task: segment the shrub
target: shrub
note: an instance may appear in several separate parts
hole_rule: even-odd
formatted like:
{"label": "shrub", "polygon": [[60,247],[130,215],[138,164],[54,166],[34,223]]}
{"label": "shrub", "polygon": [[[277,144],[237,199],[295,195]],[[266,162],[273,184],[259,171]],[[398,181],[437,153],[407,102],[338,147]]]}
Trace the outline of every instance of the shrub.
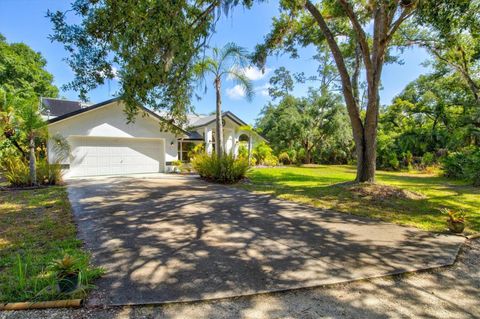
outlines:
{"label": "shrub", "polygon": [[288,153],[291,163],[293,164],[297,162],[297,153],[295,149],[291,149],[286,152]]}
{"label": "shrub", "polygon": [[276,166],[280,163],[279,162],[278,158],[274,155],[269,155],[264,159],[262,164],[266,166]]}
{"label": "shrub", "polygon": [[296,163],[299,164],[304,163],[306,159],[305,149],[302,148],[298,150],[297,155],[297,159]]}
{"label": "shrub", "polygon": [[272,149],[267,143],[263,142],[259,143],[255,146],[253,151],[253,155],[256,159],[258,164],[263,164],[263,162],[267,157],[272,155]]}
{"label": "shrub", "polygon": [[27,164],[19,158],[12,157],[3,158],[1,163],[2,167],[5,172],[5,177],[9,184],[16,187],[23,186],[31,185],[31,181],[29,173],[29,168]]}
{"label": "shrub", "polygon": [[37,161],[37,181],[39,184],[50,185],[57,185],[63,182],[63,175],[61,165],[56,163],[50,165],[46,159],[41,160]]}
{"label": "shrub", "polygon": [[238,157],[247,158],[248,158],[248,147],[246,142],[241,142],[239,143],[238,152]]}
{"label": "shrub", "polygon": [[205,143],[199,143],[201,144],[196,144],[187,154],[188,158],[192,159],[193,158],[197,155],[205,153]]}
{"label": "shrub", "polygon": [[[5,173],[5,177],[10,185],[16,187],[28,186],[32,184],[29,173],[29,164],[17,157],[8,157],[3,159],[1,165]],[[56,185],[62,183],[62,172],[60,164],[49,164],[46,159],[41,159],[37,161],[36,169],[37,183],[43,185]]]}
{"label": "shrub", "polygon": [[279,154],[278,159],[282,164],[287,165],[291,164],[292,162],[288,153],[287,152],[283,152]]}
{"label": "shrub", "polygon": [[467,180],[475,186],[480,186],[480,148],[467,148],[461,151],[452,153],[444,157],[442,161],[442,167],[444,171],[444,176],[452,178],[457,178]]}
{"label": "shrub", "polygon": [[421,165],[425,167],[430,166],[434,164],[435,160],[434,154],[429,152],[427,152],[422,156]]}
{"label": "shrub", "polygon": [[174,160],[173,162],[172,160],[172,165],[176,167],[180,167],[182,165],[182,161],[180,160]]}
{"label": "shrub", "polygon": [[205,153],[199,154],[192,159],[192,165],[195,171],[203,178],[207,180],[222,183],[235,183],[245,177],[249,167],[247,159],[241,158],[235,159],[231,154],[226,154],[219,158],[214,153],[210,155]]}

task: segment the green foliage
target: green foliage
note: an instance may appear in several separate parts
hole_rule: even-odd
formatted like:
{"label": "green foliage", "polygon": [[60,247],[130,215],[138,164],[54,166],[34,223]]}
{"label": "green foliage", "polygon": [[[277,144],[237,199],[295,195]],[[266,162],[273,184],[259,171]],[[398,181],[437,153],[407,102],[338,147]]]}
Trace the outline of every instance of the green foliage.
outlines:
{"label": "green foliage", "polygon": [[31,185],[31,182],[28,165],[18,158],[13,156],[9,157],[2,158],[1,166],[4,171],[4,175],[8,183],[12,186],[18,187],[23,186]]}
{"label": "green foliage", "polygon": [[58,279],[69,275],[76,274],[80,271],[81,267],[78,260],[72,256],[68,254],[63,254],[65,255],[61,258],[57,259],[52,262],[50,266],[50,270],[54,271]]}
{"label": "green foliage", "polygon": [[[0,162],[0,166],[4,171],[4,175],[7,181],[11,186],[18,187],[22,187],[32,185],[29,168],[29,165],[21,158],[15,155],[2,158]],[[62,183],[62,176],[63,176],[60,164],[49,164],[46,159],[37,160],[36,166],[37,182],[42,185],[57,185]]]}
{"label": "green foliage", "polygon": [[433,165],[435,162],[435,158],[434,154],[430,152],[425,152],[427,153],[424,153],[421,160],[421,164],[425,167]]}
{"label": "green foliage", "polygon": [[274,71],[274,73],[269,81],[270,86],[268,89],[269,96],[273,99],[284,97],[290,94],[293,90],[294,86],[294,82],[289,70],[282,66]]}
{"label": "green foliage", "polygon": [[261,115],[256,124],[258,128],[270,143],[277,154],[285,150],[299,154],[292,154],[291,159],[294,162],[314,161],[318,163],[346,163],[353,155],[353,142],[348,117],[338,95],[333,94],[324,89],[319,92],[310,89],[307,98],[297,98],[285,94],[277,104],[269,103],[262,111]]}
{"label": "green foliage", "polygon": [[120,94],[126,103],[126,110],[129,120],[133,120],[139,111],[137,105],[144,105],[156,110],[164,109],[168,118],[186,122],[185,113],[189,110],[194,78],[193,67],[202,56],[219,15],[237,5],[242,4],[248,8],[252,5],[253,0],[233,1],[203,1],[199,2],[183,1],[152,1],[148,0],[96,1],[73,0],[70,9],[65,12],[48,12],[47,15],[53,23],[54,32],[50,39],[63,43],[68,53],[67,61],[75,73],[75,79],[65,87],[81,92],[80,97],[85,98],[88,91],[116,76],[120,78]]}
{"label": "green foliage", "polygon": [[257,144],[256,144],[253,150],[253,156],[256,160],[256,164],[259,165],[274,166],[278,165],[278,159],[273,153],[273,151],[271,147],[265,142],[263,141]]}
{"label": "green foliage", "polygon": [[200,144],[196,144],[189,152],[188,150],[188,157],[191,159],[200,154],[205,153],[205,143],[198,143]]}
{"label": "green foliage", "polygon": [[240,142],[238,148],[238,157],[244,158],[248,158],[248,147],[247,142]]}
{"label": "green foliage", "polygon": [[172,160],[172,165],[178,167],[180,167],[182,165],[182,161],[180,160],[174,160],[173,162]]}
{"label": "green foliage", "polygon": [[329,209],[350,214],[360,215],[395,223],[417,227],[428,231],[445,232],[445,216],[438,210],[443,207],[456,211],[465,211],[467,223],[466,232],[473,233],[480,231],[480,202],[479,189],[468,185],[464,181],[451,180],[441,176],[428,174],[387,171],[377,171],[376,187],[381,189],[385,185],[389,188],[401,189],[418,195],[405,198],[391,197],[387,200],[381,195],[379,200],[378,194],[371,196],[359,196],[354,194],[349,190],[351,185],[350,181],[355,177],[355,167],[343,165],[317,165],[313,167],[298,167],[294,166],[275,168],[255,168],[248,173],[249,183],[241,186],[247,189],[273,195],[285,200],[294,201],[325,209]]}
{"label": "green foliage", "polygon": [[285,165],[293,164],[292,163],[292,161],[288,153],[287,152],[283,152],[279,154],[278,158],[279,162]]}
{"label": "green foliage", "polygon": [[457,178],[467,180],[475,186],[480,186],[480,148],[467,148],[458,152],[454,152],[450,154],[443,158],[442,162],[442,166],[445,176],[453,178]]}
{"label": "green foliage", "polygon": [[245,158],[239,158],[235,159],[232,154],[225,154],[220,158],[213,153],[211,155],[204,153],[195,156],[192,160],[193,169],[203,178],[210,181],[229,184],[231,183],[235,183],[244,178],[249,168],[248,160]]}
{"label": "green foliage", "polygon": [[261,164],[265,166],[270,166],[270,167],[274,166],[278,166],[279,162],[278,158],[274,155],[272,154],[268,154],[261,162]]}
{"label": "green foliage", "polygon": [[[76,238],[76,228],[73,222],[71,210],[67,192],[64,187],[54,186],[52,187],[18,191],[6,191],[0,192],[0,202],[2,206],[0,210],[0,225],[2,225],[2,240],[0,244],[0,303],[9,302],[39,301],[78,298],[84,298],[87,290],[92,288],[92,281],[104,273],[103,269],[95,268],[90,265],[90,255],[82,249],[82,242]],[[53,261],[64,258],[65,254],[72,256],[79,274],[80,285],[79,290],[72,294],[60,294],[57,289],[57,273],[51,267]]]}
{"label": "green foliage", "polygon": [[57,163],[51,164],[45,159],[40,159],[42,160],[37,161],[37,171],[36,169],[38,183],[44,185],[60,185],[63,181],[63,175],[61,165]]}
{"label": "green foliage", "polygon": [[[58,95],[58,89],[53,83],[53,75],[46,70],[47,61],[43,58],[41,54],[35,51],[24,43],[7,43],[5,38],[0,33],[0,87],[10,92],[20,92],[23,94],[31,92],[38,97],[42,96],[55,97]],[[1,95],[0,99],[4,99]]]}

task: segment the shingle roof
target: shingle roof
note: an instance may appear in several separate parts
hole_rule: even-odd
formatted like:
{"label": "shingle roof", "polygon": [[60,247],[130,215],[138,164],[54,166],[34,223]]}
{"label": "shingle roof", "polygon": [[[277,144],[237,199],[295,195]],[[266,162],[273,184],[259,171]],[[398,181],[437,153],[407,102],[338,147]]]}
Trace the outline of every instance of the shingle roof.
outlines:
{"label": "shingle roof", "polygon": [[42,114],[47,115],[54,117],[62,116],[69,113],[77,111],[82,109],[82,103],[78,101],[73,101],[60,99],[48,98],[42,98],[42,103],[43,105],[42,110]]}

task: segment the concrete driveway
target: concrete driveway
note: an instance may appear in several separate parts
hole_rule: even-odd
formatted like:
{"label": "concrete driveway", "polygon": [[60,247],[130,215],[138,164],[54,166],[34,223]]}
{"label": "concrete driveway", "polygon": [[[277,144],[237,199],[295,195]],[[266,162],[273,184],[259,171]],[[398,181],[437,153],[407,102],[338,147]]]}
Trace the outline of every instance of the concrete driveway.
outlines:
{"label": "concrete driveway", "polygon": [[351,215],[321,210],[260,195],[226,186],[209,184],[195,178],[163,175],[149,176],[73,179],[68,181],[68,190],[80,236],[93,255],[94,264],[107,268],[107,274],[95,283],[98,287],[88,300],[89,305],[117,305],[173,302],[220,298],[329,284],[448,265],[454,262],[463,237],[440,235]]}

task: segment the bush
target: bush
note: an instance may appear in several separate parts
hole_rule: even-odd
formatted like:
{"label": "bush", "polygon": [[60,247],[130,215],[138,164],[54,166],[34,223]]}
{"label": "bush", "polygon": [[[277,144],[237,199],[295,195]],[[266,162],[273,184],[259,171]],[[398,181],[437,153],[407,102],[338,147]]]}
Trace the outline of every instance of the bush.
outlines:
{"label": "bush", "polygon": [[292,164],[293,164],[297,162],[297,153],[295,149],[291,149],[286,152],[288,153],[291,163]]}
{"label": "bush", "polygon": [[188,151],[187,155],[189,159],[191,159],[200,154],[201,154],[205,153],[205,143],[198,143],[200,144],[196,144],[190,151]]}
{"label": "bush", "polygon": [[199,154],[192,159],[192,165],[195,171],[203,178],[207,180],[222,183],[235,183],[245,177],[249,167],[247,159],[243,158],[234,159],[233,155],[227,154],[223,155],[220,159],[214,153],[210,155],[203,153],[204,154]]}
{"label": "bush", "polygon": [[[1,165],[5,173],[5,177],[10,185],[15,187],[19,187],[32,185],[32,182],[30,178],[29,165],[23,160],[17,157],[9,157],[2,159]],[[62,183],[62,172],[60,164],[49,164],[46,159],[39,159],[36,166],[37,183],[41,185],[56,185]]]}
{"label": "bush", "polygon": [[278,158],[274,155],[269,155],[264,159],[262,164],[266,166],[276,166],[280,163],[279,162]]}
{"label": "bush", "polygon": [[238,157],[244,158],[248,158],[248,146],[246,142],[241,142],[239,143],[238,152]]}
{"label": "bush", "polygon": [[429,152],[427,152],[422,156],[421,165],[425,167],[430,166],[434,164],[435,160],[434,154]]}
{"label": "bush", "polygon": [[180,167],[182,165],[182,161],[180,160],[174,160],[173,162],[172,160],[172,165],[176,167]]}
{"label": "bush", "polygon": [[37,161],[37,181],[39,184],[50,185],[57,185],[63,182],[63,178],[62,180],[63,175],[62,170],[60,164],[49,164],[45,158],[41,160]]}
{"label": "bush", "polygon": [[297,159],[296,163],[299,164],[301,164],[305,162],[306,158],[305,149],[302,148],[298,150],[297,155]]}
{"label": "bush", "polygon": [[9,184],[16,187],[31,185],[31,181],[29,173],[29,168],[27,164],[19,158],[11,157],[3,158],[1,163],[2,167],[5,172],[5,177]]}
{"label": "bush", "polygon": [[444,157],[442,161],[442,167],[444,171],[444,174],[446,177],[463,179],[469,181],[475,186],[480,186],[480,148],[467,148],[461,151],[452,153]]}
{"label": "bush", "polygon": [[278,159],[282,164],[287,165],[291,164],[292,162],[288,153],[287,152],[283,152],[279,154]]}

